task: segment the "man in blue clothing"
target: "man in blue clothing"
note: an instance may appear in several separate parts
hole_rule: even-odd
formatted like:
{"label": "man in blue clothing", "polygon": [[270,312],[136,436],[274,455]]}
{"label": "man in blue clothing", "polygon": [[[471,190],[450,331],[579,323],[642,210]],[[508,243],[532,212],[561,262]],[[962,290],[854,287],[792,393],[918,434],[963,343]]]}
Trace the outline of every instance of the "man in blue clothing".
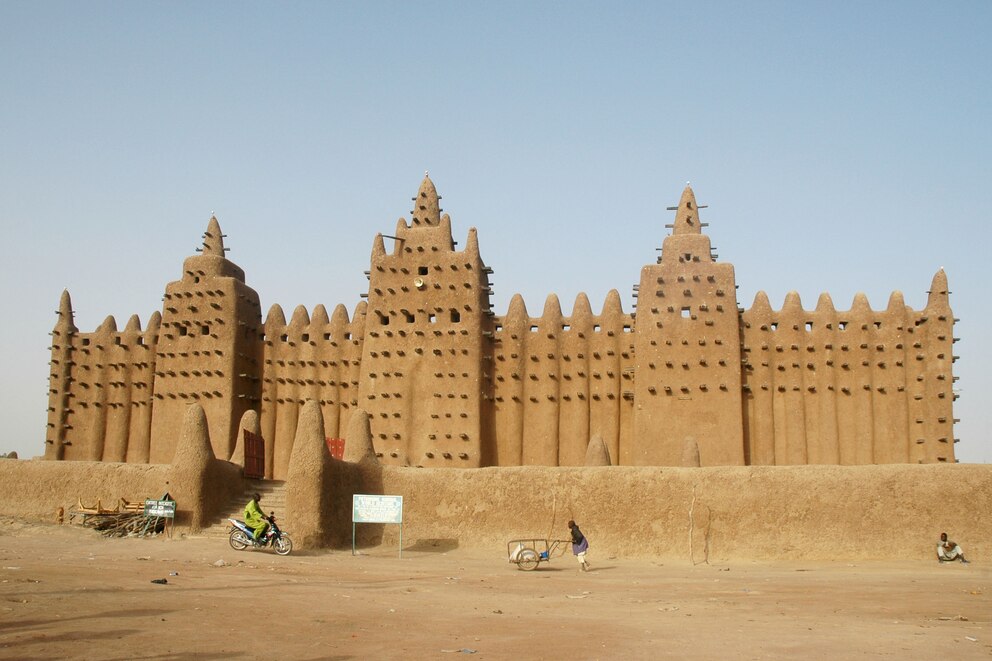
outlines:
{"label": "man in blue clothing", "polygon": [[580,571],[589,571],[589,564],[586,559],[586,555],[589,545],[587,540],[575,522],[571,520],[567,523],[571,533],[573,554],[576,556],[580,564]]}

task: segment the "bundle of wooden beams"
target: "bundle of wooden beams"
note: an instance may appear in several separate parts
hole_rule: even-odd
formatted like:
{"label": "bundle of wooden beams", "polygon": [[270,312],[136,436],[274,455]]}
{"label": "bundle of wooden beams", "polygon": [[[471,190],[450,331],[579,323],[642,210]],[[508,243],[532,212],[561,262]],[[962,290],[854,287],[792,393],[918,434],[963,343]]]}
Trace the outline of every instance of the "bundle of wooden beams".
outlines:
{"label": "bundle of wooden beams", "polygon": [[113,537],[144,536],[150,534],[158,534],[165,530],[166,518],[146,516],[141,512],[114,512],[90,515],[84,518],[83,525],[100,531],[104,536]]}

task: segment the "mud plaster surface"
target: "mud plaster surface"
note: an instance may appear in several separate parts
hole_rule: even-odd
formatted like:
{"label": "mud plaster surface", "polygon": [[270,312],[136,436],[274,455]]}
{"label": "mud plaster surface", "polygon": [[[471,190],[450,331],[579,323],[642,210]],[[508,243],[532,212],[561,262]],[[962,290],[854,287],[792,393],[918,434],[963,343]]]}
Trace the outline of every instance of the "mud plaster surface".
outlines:
{"label": "mud plaster surface", "polygon": [[[520,536],[553,537],[569,518],[577,520],[599,552],[664,561],[870,560],[874,558],[928,560],[933,556],[935,540],[943,530],[977,557],[992,557],[992,465],[797,466],[793,467],[649,468],[625,467],[579,468],[520,467],[465,470],[384,468],[380,471],[335,461],[322,501],[329,534],[336,544],[350,543],[352,493],[403,494],[405,534],[425,539],[454,540],[461,548],[488,549]],[[80,497],[89,505],[99,498],[105,503],[155,497],[173,488],[167,467],[90,462],[0,461],[0,514],[50,522],[59,505],[69,511]],[[370,526],[358,532],[362,540],[396,544],[397,526]],[[212,498],[220,503],[225,487],[241,483],[216,478]]]}
{"label": "mud plaster surface", "polygon": [[[299,659],[784,659],[807,658],[988,659],[992,654],[992,574],[986,561],[942,566],[933,561],[863,562],[737,562],[697,565],[631,559],[589,552],[593,571],[580,574],[571,555],[555,559],[533,572],[519,572],[506,562],[505,547],[469,550],[414,538],[405,539],[402,560],[394,547],[368,548],[358,557],[339,551],[278,557],[268,552],[234,552],[223,538],[109,540],[83,528],[29,523],[0,517],[0,659],[216,659],[292,658]],[[254,648],[244,640],[242,623],[251,619],[270,629]],[[168,585],[151,584],[162,577]]]}

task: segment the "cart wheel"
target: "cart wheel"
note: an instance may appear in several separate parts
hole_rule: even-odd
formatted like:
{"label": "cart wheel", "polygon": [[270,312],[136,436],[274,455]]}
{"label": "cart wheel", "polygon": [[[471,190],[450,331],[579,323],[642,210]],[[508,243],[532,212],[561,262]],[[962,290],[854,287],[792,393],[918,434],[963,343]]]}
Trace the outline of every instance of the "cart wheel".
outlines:
{"label": "cart wheel", "polygon": [[523,549],[518,556],[518,567],[523,570],[528,571],[536,569],[540,563],[540,559],[536,551],[532,549]]}

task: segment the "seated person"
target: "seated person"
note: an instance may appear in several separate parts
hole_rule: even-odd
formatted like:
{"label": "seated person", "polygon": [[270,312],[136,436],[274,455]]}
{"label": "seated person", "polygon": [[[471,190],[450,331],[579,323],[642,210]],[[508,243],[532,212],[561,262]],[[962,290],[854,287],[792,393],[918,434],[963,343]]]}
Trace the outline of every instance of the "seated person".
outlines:
{"label": "seated person", "polygon": [[963,551],[959,545],[952,541],[949,541],[946,533],[941,533],[940,540],[937,545],[937,554],[939,562],[948,562],[959,559],[966,564],[970,562],[964,558]]}

